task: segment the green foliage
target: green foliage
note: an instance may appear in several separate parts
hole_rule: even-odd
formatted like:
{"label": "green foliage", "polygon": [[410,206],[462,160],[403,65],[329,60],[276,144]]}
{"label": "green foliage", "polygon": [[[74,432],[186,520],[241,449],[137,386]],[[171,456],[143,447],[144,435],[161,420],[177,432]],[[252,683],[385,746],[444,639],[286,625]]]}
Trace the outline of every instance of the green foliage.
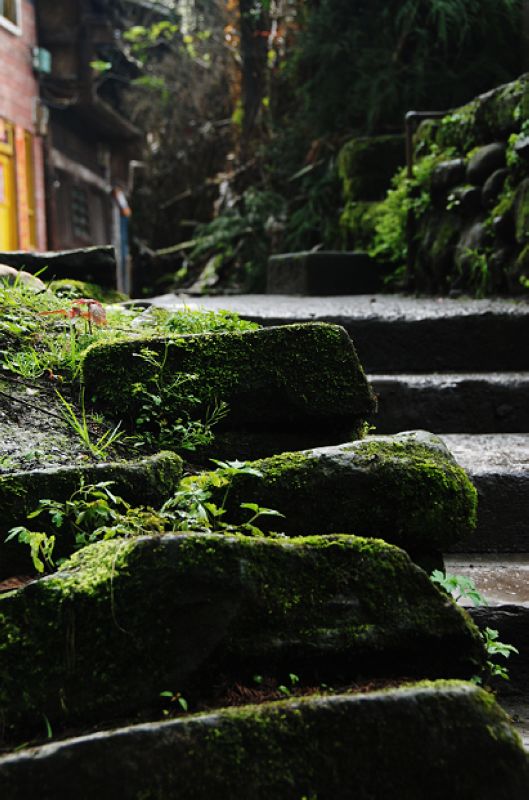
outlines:
{"label": "green foliage", "polygon": [[[371,131],[388,124],[399,125],[406,110],[412,108],[431,107],[433,96],[436,108],[449,108],[463,103],[470,97],[517,75],[521,70],[518,48],[511,45],[519,40],[521,0],[485,0],[479,4],[471,0],[374,0],[366,4],[349,0],[322,0],[308,7],[306,28],[299,37],[298,48],[290,67],[299,84],[304,113],[317,133],[351,129]],[[489,53],[495,52],[495,58],[490,60]]]}
{"label": "green foliage", "polygon": [[[487,601],[477,589],[474,582],[466,576],[446,574],[439,570],[435,570],[430,577],[433,582],[453,597],[456,602],[463,600],[469,600],[476,606],[484,606],[488,605]],[[512,645],[503,643],[498,640],[499,634],[497,630],[486,627],[481,634],[488,657],[486,664],[487,673],[486,678],[500,677],[505,680],[509,679],[508,671],[503,665],[495,663],[495,659],[499,656],[506,659],[513,653],[517,654],[520,652]],[[475,676],[473,682],[480,684],[484,681],[481,676]]]}
{"label": "green foliage", "polygon": [[378,206],[375,213],[375,235],[370,251],[373,256],[382,258],[398,266],[405,262],[408,248],[407,233],[408,216],[411,211],[418,220],[431,206],[430,183],[432,173],[437,164],[450,155],[451,151],[440,152],[434,145],[432,151],[414,164],[412,178],[408,178],[406,169],[402,168],[393,178],[392,187],[388,192],[386,198]]}
{"label": "green foliage", "polygon": [[56,394],[62,405],[62,409],[65,420],[92,455],[99,459],[105,458],[111,449],[124,435],[120,429],[121,423],[118,423],[111,431],[110,429],[98,436],[94,437],[90,427],[85,405],[85,391],[83,386],[80,392],[80,413],[78,414],[73,404],[68,401],[60,392],[56,391]]}
{"label": "green foliage", "polygon": [[38,573],[42,573],[47,569],[54,569],[54,563],[52,558],[55,545],[55,536],[40,532],[35,532],[30,530],[24,526],[18,526],[10,529],[8,536],[3,540],[6,542],[15,539],[22,544],[28,545],[30,549],[31,560],[35,569]]}
{"label": "green foliage", "polygon": [[[222,401],[214,403],[212,407],[207,409],[203,421],[191,418],[192,407],[201,405],[202,401],[190,391],[190,384],[198,378],[194,375],[181,373],[166,380],[165,370],[168,352],[168,344],[161,359],[156,352],[147,348],[142,348],[137,356],[154,369],[146,383],[136,383],[133,387],[133,394],[140,399],[140,413],[135,422],[139,444],[145,443],[163,448],[193,450],[211,443],[214,439],[212,430],[228,413],[227,404]],[[165,412],[167,408],[178,409],[180,415],[175,418]]]}
{"label": "green foliage", "polygon": [[250,290],[263,289],[266,264],[271,251],[274,226],[281,226],[285,210],[285,204],[283,198],[275,192],[253,188],[249,188],[241,196],[235,207],[228,209],[210,222],[197,227],[194,238],[194,246],[188,257],[188,264],[198,266],[208,263],[212,266],[212,274],[208,282],[214,281],[229,269],[234,282]]}

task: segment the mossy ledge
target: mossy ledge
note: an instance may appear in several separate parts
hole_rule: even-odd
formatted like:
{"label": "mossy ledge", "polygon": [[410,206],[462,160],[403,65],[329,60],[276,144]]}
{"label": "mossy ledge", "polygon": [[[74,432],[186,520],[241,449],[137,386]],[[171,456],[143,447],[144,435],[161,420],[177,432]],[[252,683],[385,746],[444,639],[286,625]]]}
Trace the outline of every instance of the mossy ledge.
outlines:
{"label": "mossy ledge", "polygon": [[[371,437],[344,445],[283,454],[251,462],[262,474],[261,478],[244,474],[234,475],[227,501],[228,518],[236,522],[244,521],[246,512],[239,507],[242,502],[252,502],[282,512],[285,518],[263,517],[258,521],[261,527],[292,535],[315,532],[326,534],[338,531],[363,536],[376,536],[412,552],[440,552],[472,531],[476,524],[477,493],[463,469],[458,466],[440,438],[424,432],[419,431],[387,436]],[[187,479],[207,485],[211,482],[207,472],[195,478]],[[214,489],[215,498],[221,490]]]}
{"label": "mossy ledge", "polygon": [[470,800],[525,800],[529,794],[529,761],[510,722],[489,694],[471,685],[452,681],[420,684],[385,692],[292,700],[192,716],[188,718],[134,726],[69,740],[0,757],[0,793],[11,800],[27,800],[38,786],[39,800],[93,800],[94,796],[102,800],[169,800],[175,797],[195,800],[243,798],[249,800],[298,800],[303,797],[324,800],[368,800],[394,798],[405,800]]}
{"label": "mossy ledge", "polygon": [[[161,452],[152,456],[132,461],[114,462],[77,466],[54,467],[0,475],[0,539],[4,539],[11,526],[26,524],[26,515],[37,507],[39,499],[66,501],[82,484],[87,485],[111,480],[114,493],[133,505],[143,505],[159,506],[173,493],[182,475],[183,465],[182,459],[174,452]],[[16,542],[2,542],[0,544],[0,576],[5,577],[32,569],[28,552]],[[72,550],[73,542],[61,541],[59,533],[56,554],[64,555]],[[38,519],[39,526],[45,525],[45,517]]]}
{"label": "mossy ledge", "polygon": [[[131,390],[135,383],[148,385],[153,375],[153,367],[137,356],[143,347],[153,351],[165,362],[164,379],[168,379],[179,373],[196,375],[191,391],[206,405],[222,399],[228,403],[229,413],[223,427],[256,430],[302,430],[316,426],[330,428],[338,424],[356,432],[375,407],[375,400],[350,339],[343,327],[322,323],[306,323],[250,331],[149,338],[91,346],[83,358],[82,371],[88,394],[111,412],[133,416],[138,409],[139,400]],[[182,408],[163,408],[165,415],[179,416]]]}
{"label": "mossy ledge", "polygon": [[0,713],[9,740],[14,741],[40,729],[45,714],[56,733],[65,727],[155,712],[162,690],[184,691],[199,678],[205,691],[223,674],[240,680],[262,670],[291,670],[326,681],[369,674],[427,677],[469,677],[482,669],[485,656],[480,635],[468,616],[437,588],[404,552],[380,541],[344,536],[272,539],[216,534],[168,535],[99,542],[78,552],[55,573],[0,599]]}

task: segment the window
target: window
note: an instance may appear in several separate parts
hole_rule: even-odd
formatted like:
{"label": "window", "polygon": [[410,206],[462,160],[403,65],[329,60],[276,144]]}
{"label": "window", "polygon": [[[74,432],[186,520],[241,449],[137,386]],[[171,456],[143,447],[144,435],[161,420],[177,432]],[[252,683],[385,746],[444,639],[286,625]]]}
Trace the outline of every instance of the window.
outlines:
{"label": "window", "polygon": [[89,240],[91,231],[90,226],[90,219],[88,195],[86,189],[77,185],[73,185],[71,197],[72,203],[72,225],[74,236]]}
{"label": "window", "polygon": [[18,32],[21,23],[20,16],[20,0],[0,0],[0,24],[9,29]]}

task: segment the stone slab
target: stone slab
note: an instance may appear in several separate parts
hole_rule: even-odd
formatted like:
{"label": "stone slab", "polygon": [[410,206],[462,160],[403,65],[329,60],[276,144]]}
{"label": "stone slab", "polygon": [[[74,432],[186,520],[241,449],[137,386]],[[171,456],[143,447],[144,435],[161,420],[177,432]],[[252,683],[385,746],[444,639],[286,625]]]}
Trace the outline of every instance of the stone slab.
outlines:
{"label": "stone slab", "polygon": [[529,434],[491,434],[483,435],[443,434],[442,438],[456,459],[467,471],[478,492],[478,524],[474,534],[462,540],[449,549],[461,552],[529,552]]}
{"label": "stone slab", "polygon": [[269,259],[267,269],[267,294],[276,295],[292,295],[313,296],[349,294],[362,294],[380,291],[383,285],[383,268],[368,253],[359,251],[352,252],[334,251],[319,251],[317,252],[303,252],[274,255]]}
{"label": "stone slab", "polygon": [[0,795],[11,800],[26,800],[38,793],[39,800],[115,800],[152,800],[177,797],[187,800],[272,800],[294,800],[317,797],[323,800],[425,800],[469,800],[526,800],[529,793],[528,758],[508,719],[490,696],[473,686],[452,682],[365,694],[314,697],[235,709],[99,732],[13,753],[0,758]]}
{"label": "stone slab", "polygon": [[370,375],[369,379],[378,398],[378,411],[370,420],[379,433],[394,433],[405,429],[422,428],[437,433],[516,433],[529,431],[529,372],[521,373],[509,372],[491,373],[444,373],[385,375]]}
{"label": "stone slab", "polygon": [[[492,299],[475,300],[395,295],[369,295],[303,298],[281,295],[238,295],[201,298],[196,307],[233,310],[243,317],[268,326],[307,321],[324,321],[342,325],[352,337],[364,368],[370,373],[391,373],[443,371],[529,371],[529,304],[523,301]],[[183,295],[166,294],[152,299],[154,303],[174,310],[195,304]]]}
{"label": "stone slab", "polygon": [[63,251],[39,252],[14,251],[0,252],[0,264],[4,264],[33,273],[41,273],[40,277],[46,281],[56,279],[69,278],[90,281],[109,287],[114,287],[116,283],[116,261],[115,250],[113,246],[99,246],[82,249]]}
{"label": "stone slab", "polygon": [[171,534],[102,541],[79,550],[57,572],[2,596],[0,609],[0,713],[3,723],[2,734],[14,744],[25,740],[41,728],[44,713],[56,732],[148,713],[159,704],[160,692],[169,689],[208,698],[221,675],[238,681],[266,669],[277,675],[292,671],[308,680],[330,684],[341,674],[351,681],[361,675],[470,678],[484,667],[484,651],[480,637],[465,612],[452,603],[402,551],[383,542],[347,536],[283,539],[221,534]]}

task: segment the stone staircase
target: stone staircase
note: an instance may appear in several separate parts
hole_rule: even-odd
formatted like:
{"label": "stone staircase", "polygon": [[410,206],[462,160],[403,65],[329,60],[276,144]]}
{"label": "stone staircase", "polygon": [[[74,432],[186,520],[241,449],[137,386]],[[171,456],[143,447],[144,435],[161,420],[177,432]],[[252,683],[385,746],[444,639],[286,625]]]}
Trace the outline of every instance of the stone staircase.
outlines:
{"label": "stone staircase", "polygon": [[[246,296],[201,298],[196,304],[211,309],[227,308],[266,326],[304,321],[324,321],[342,324],[350,334],[379,400],[379,413],[372,421],[378,434],[420,428],[440,434],[459,463],[468,471],[479,492],[478,526],[474,535],[459,543],[445,557],[446,571],[471,577],[488,600],[490,606],[471,610],[478,624],[499,629],[501,640],[514,644],[521,652],[509,662],[511,683],[499,687],[507,709],[518,719],[525,743],[529,747],[529,706],[526,695],[529,679],[529,431],[529,304],[510,300],[427,299],[393,295],[312,297],[250,295]],[[183,299],[168,294],[155,300],[158,305],[177,307]]]}

